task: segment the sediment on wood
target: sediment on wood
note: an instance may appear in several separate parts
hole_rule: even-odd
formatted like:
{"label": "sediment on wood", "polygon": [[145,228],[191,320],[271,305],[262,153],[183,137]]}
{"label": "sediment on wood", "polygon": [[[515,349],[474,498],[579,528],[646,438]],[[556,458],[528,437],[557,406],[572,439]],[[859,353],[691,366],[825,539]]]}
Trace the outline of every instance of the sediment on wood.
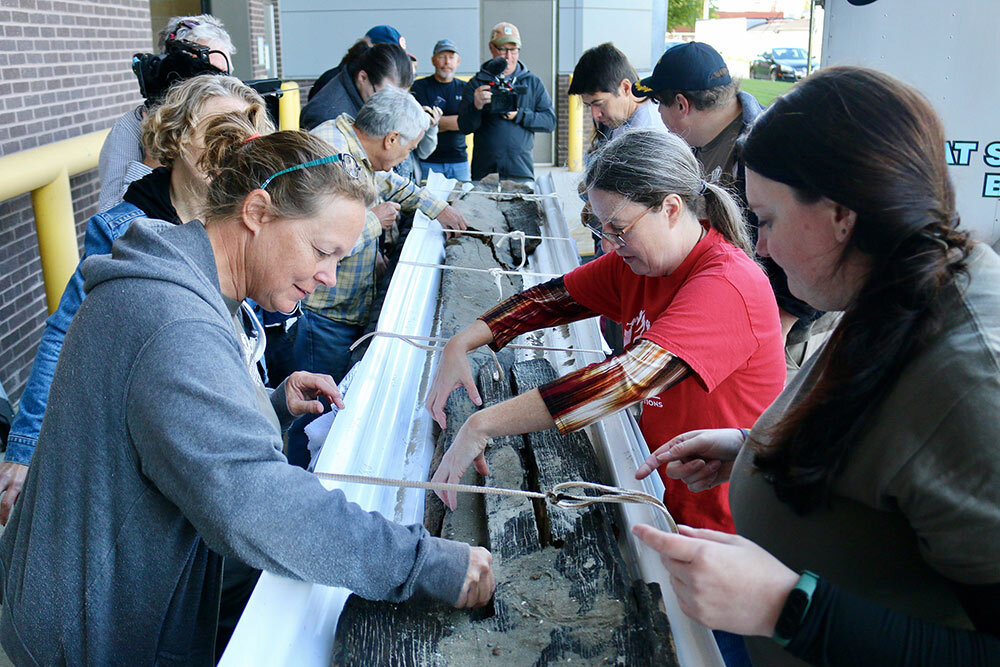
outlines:
{"label": "sediment on wood", "polygon": [[[595,664],[677,665],[676,655],[658,587],[634,579],[622,556],[614,530],[618,512],[600,504],[580,510],[562,510],[541,501],[505,496],[460,494],[456,512],[446,512],[434,493],[427,493],[426,525],[432,533],[491,549],[497,586],[493,603],[478,611],[455,610],[439,603],[416,600],[401,604],[377,603],[350,596],[338,624],[333,663],[345,665],[423,665],[508,664],[544,665],[574,661]],[[545,491],[558,482],[583,480],[604,483],[591,443],[583,433],[563,434],[553,431],[493,439],[485,452],[489,473],[484,480],[470,467],[462,482],[498,487]],[[451,336],[497,303],[497,290],[489,274],[444,271],[435,335]],[[543,358],[515,363],[510,352],[500,352],[501,373],[490,355],[480,350],[469,357],[485,408],[541,385],[557,375]],[[486,243],[476,237],[459,235],[446,244],[447,263],[488,268],[513,260],[509,246]],[[480,195],[455,201],[473,227],[483,231],[506,231],[510,227],[502,205]],[[450,395],[445,408],[448,427],[439,433],[432,471],[465,420],[477,409],[461,387]],[[505,297],[521,288],[519,277],[505,284]]]}
{"label": "sediment on wood", "polygon": [[[484,526],[485,544],[481,533],[471,540],[492,550],[497,587],[492,605],[471,613],[417,601],[397,605],[369,602],[352,595],[341,617],[334,659],[335,664],[528,664],[543,665],[579,660],[589,664],[677,664],[669,624],[662,610],[659,588],[632,579],[613,532],[617,512],[600,504],[579,510],[561,510],[550,505],[535,506],[529,499],[501,496],[480,497],[460,494],[459,508],[444,519],[444,526]],[[482,484],[542,491],[555,481],[585,480],[607,483],[600,475],[594,454],[586,437],[552,432],[494,439],[485,452],[490,473]],[[544,359],[514,363],[510,373],[497,380],[487,367],[479,370],[478,385],[486,407],[511,396],[511,379],[519,390],[527,390],[555,374]],[[449,426],[439,444],[446,448],[453,419],[458,424],[470,411],[461,400],[448,400]]]}

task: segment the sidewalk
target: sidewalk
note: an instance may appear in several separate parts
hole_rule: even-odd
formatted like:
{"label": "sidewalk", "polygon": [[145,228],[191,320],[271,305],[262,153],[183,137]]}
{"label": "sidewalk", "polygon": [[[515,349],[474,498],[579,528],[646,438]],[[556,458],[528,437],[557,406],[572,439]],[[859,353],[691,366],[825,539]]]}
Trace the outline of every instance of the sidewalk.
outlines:
{"label": "sidewalk", "polygon": [[576,172],[570,172],[566,167],[536,167],[535,172],[537,177],[550,172],[558,195],[571,236],[576,240],[578,252],[584,257],[590,257],[593,253],[593,235],[581,225],[580,217],[584,202],[579,197],[577,188],[584,175],[584,171]]}

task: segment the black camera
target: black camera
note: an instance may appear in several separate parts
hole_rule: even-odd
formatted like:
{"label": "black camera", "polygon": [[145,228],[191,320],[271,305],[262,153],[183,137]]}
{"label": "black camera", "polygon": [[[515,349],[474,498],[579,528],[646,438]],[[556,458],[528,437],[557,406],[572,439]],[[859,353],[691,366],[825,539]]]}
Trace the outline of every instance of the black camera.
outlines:
{"label": "black camera", "polygon": [[166,53],[162,54],[139,53],[133,55],[132,69],[138,81],[141,94],[146,101],[146,106],[151,107],[162,99],[169,87],[174,83],[202,74],[217,74],[228,75],[230,70],[223,71],[210,63],[210,54],[222,52],[212,50],[205,46],[185,40],[168,39],[165,44]]}
{"label": "black camera", "polygon": [[527,85],[516,85],[516,77],[508,81],[500,78],[507,66],[506,60],[501,57],[497,57],[484,64],[479,77],[486,81],[492,95],[491,101],[488,106],[488,111],[495,114],[505,114],[518,111],[518,96],[527,94]]}

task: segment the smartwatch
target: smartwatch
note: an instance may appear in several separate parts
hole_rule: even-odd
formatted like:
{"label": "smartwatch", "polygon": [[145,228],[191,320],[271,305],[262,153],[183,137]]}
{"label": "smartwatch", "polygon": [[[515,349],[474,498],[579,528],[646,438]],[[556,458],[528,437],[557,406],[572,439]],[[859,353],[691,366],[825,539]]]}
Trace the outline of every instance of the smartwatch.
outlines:
{"label": "smartwatch", "polygon": [[783,647],[787,646],[799,631],[811,604],[812,597],[816,589],[819,578],[814,572],[804,570],[794,588],[790,591],[776,623],[772,639]]}

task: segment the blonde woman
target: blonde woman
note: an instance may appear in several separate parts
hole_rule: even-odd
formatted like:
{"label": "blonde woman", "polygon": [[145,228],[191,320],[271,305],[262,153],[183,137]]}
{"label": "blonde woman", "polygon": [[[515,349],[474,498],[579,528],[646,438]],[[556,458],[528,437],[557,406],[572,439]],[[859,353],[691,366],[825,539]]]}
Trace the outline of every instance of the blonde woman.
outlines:
{"label": "blonde woman", "polygon": [[[99,173],[101,185],[98,208],[98,212],[105,212],[122,201],[122,196],[129,184],[148,174],[154,168],[148,163],[156,163],[145,151],[141,139],[141,123],[151,108],[162,99],[162,94],[149,97],[144,103],[128,111],[115,122],[102,147],[99,162]],[[167,53],[166,40],[181,40],[209,48],[209,63],[221,74],[232,74],[231,59],[236,50],[228,33],[220,20],[207,14],[192,16],[176,16],[171,18],[159,34],[158,51],[163,54]]]}
{"label": "blonde woman", "polygon": [[341,490],[328,491],[315,476],[286,462],[280,431],[295,415],[323,410],[317,396],[341,401],[330,376],[297,372],[268,396],[247,366],[231,320],[240,302],[251,298],[267,310],[287,312],[320,284],[333,286],[338,262],[352,250],[376,196],[374,182],[348,153],[335,154],[324,141],[305,132],[287,131],[258,136],[245,111],[214,119],[207,130],[203,160],[213,176],[201,221],[171,226],[141,219],[115,245],[115,253],[89,259],[84,268],[89,294],[70,329],[52,387],[53,404],[23,496],[0,542],[4,578],[0,638],[9,657],[19,664],[77,662],[84,664],[212,664],[224,557],[293,578],[348,588],[369,599],[402,600],[416,594],[429,595],[460,607],[485,605],[493,593],[492,561],[487,550],[430,536],[422,525],[400,526],[348,502]]}
{"label": "blonde woman", "polygon": [[[123,202],[108,211],[93,216],[87,224],[84,258],[110,253],[113,242],[124,233],[135,218],[145,217],[177,224],[194,219],[205,195],[209,179],[198,163],[204,148],[204,122],[221,114],[244,111],[261,134],[273,131],[262,100],[257,93],[233,77],[201,75],[174,86],[156,111],[147,117],[143,125],[143,139],[149,155],[164,165],[128,187]],[[0,466],[0,491],[6,491],[0,503],[0,523],[5,524],[21,490],[39,435],[53,375],[67,329],[84,298],[84,281],[79,265],[65,289],[58,308],[48,319],[10,434],[4,461]]]}

